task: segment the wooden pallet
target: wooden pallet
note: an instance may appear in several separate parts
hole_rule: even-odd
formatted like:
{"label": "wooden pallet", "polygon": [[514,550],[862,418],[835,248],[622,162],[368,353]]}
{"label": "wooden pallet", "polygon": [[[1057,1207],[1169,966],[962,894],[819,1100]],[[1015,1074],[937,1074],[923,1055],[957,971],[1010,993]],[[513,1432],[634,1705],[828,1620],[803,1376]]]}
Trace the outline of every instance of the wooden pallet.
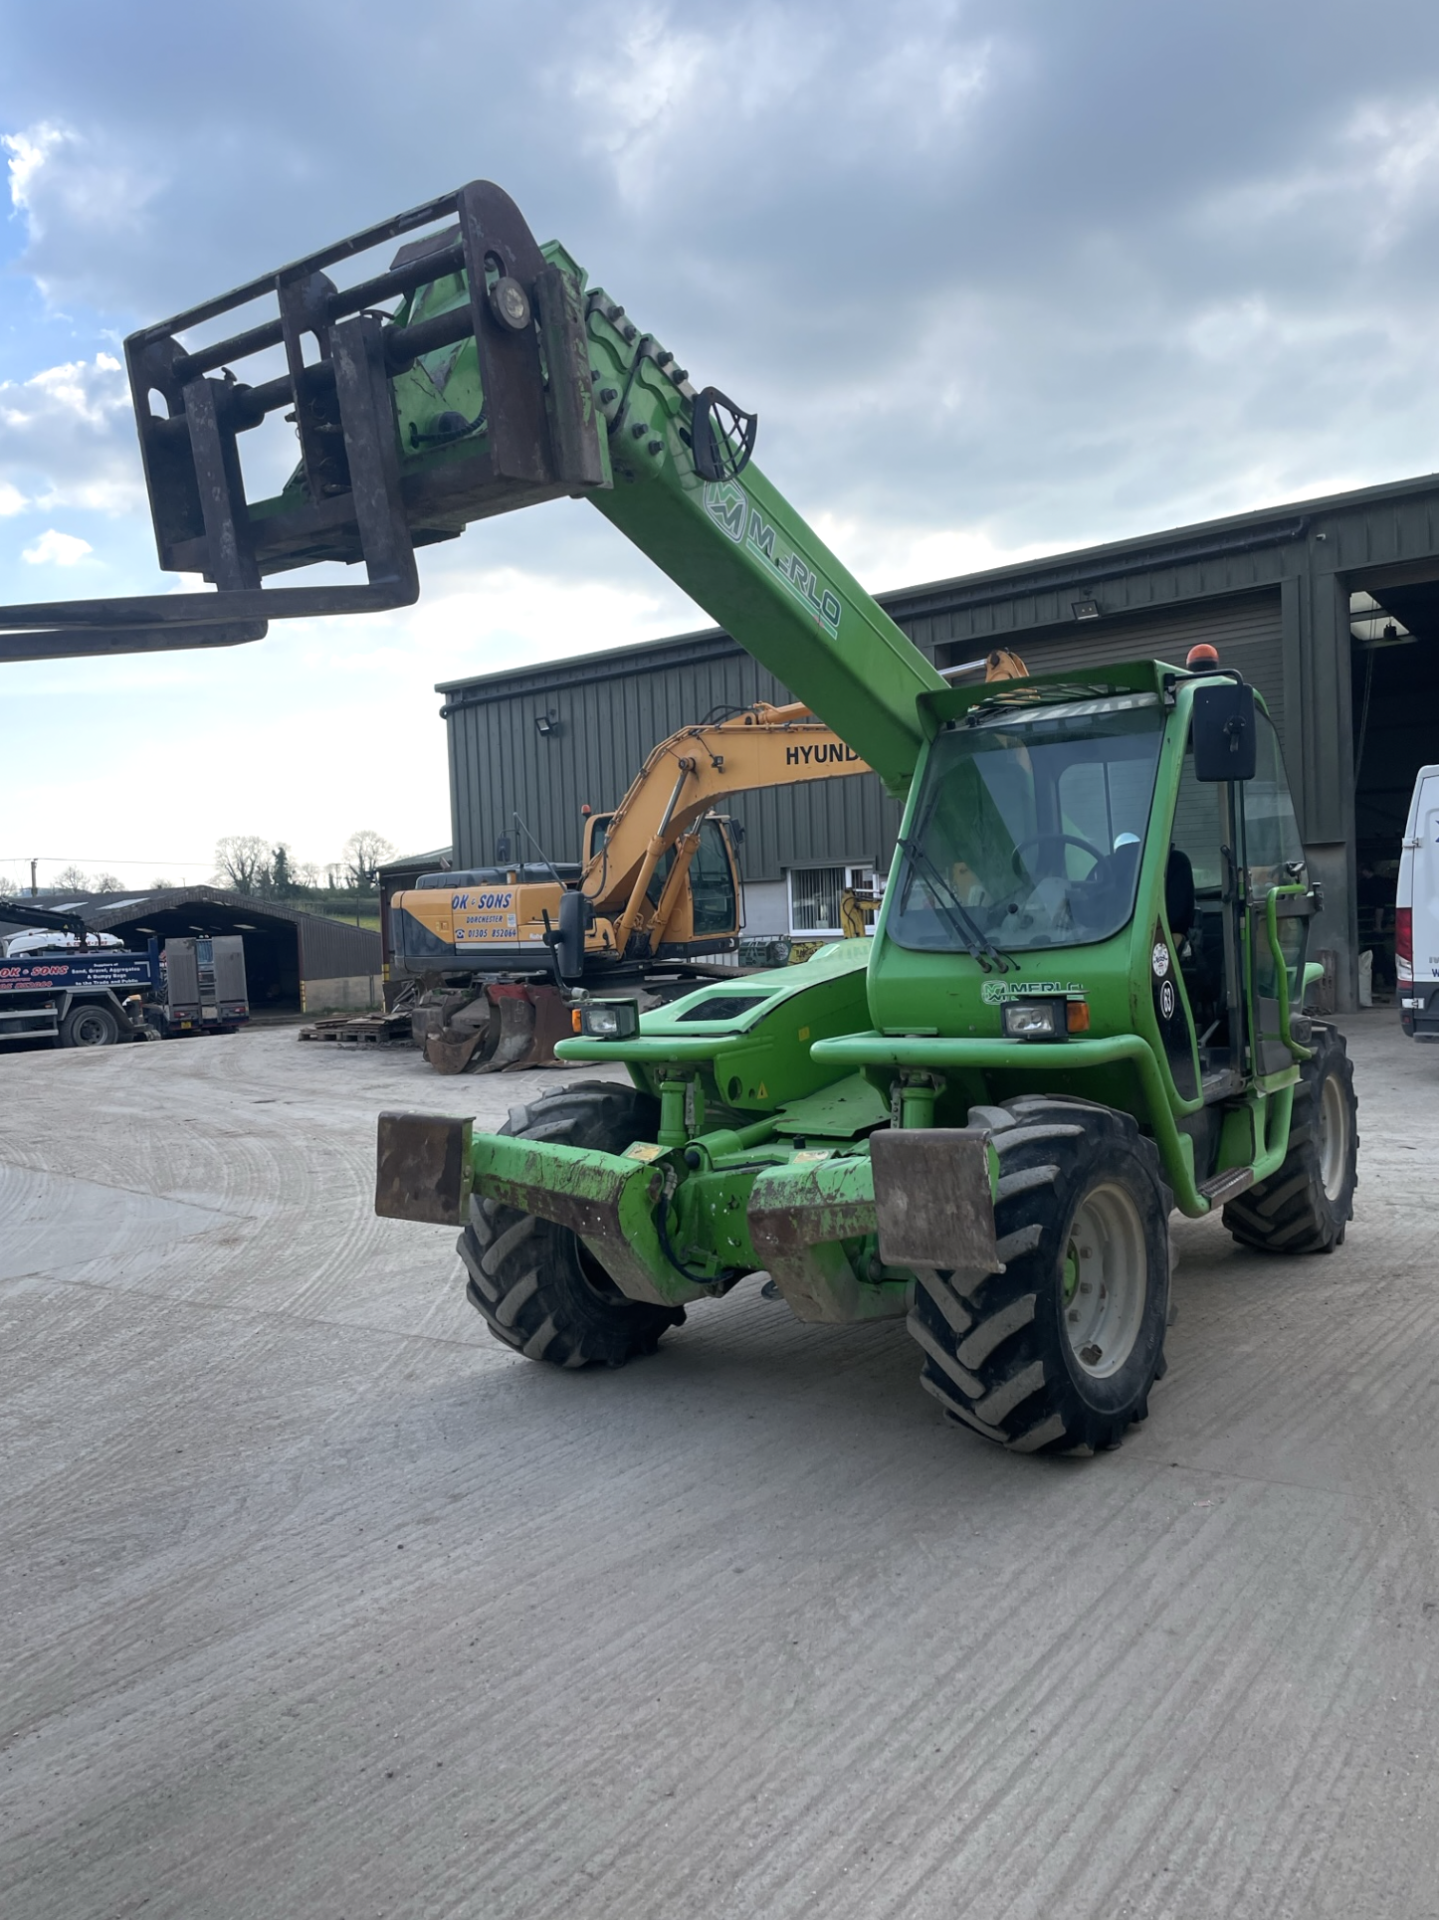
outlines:
{"label": "wooden pallet", "polygon": [[363,1015],[327,1017],[301,1028],[298,1036],[301,1041],[326,1041],[355,1046],[382,1046],[407,1045],[411,1043],[411,1025],[409,1013],[397,1014],[375,1012]]}

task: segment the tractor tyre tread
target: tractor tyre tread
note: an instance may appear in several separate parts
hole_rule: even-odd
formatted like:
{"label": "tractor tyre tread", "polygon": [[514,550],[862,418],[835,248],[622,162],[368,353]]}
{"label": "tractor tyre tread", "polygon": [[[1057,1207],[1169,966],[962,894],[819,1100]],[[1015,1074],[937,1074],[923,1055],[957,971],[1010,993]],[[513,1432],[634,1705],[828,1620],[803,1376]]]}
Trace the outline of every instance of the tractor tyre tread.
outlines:
{"label": "tractor tyre tread", "polygon": [[[498,1341],[524,1356],[571,1370],[599,1364],[612,1368],[655,1350],[662,1333],[685,1320],[684,1310],[628,1300],[569,1229],[477,1194],[471,1197],[469,1220],[458,1241],[460,1255],[468,1274],[467,1297]],[[658,1125],[658,1102],[630,1088],[610,1082],[582,1082],[512,1107],[500,1134],[617,1152],[638,1139],[652,1138]]]}
{"label": "tractor tyre tread", "polygon": [[[1352,1218],[1359,1140],[1352,1067],[1343,1035],[1334,1028],[1316,1023],[1311,1034],[1312,1057],[1301,1063],[1299,1080],[1295,1088],[1288,1152],[1277,1172],[1224,1206],[1222,1218],[1227,1229],[1239,1244],[1278,1256],[1330,1252],[1343,1241],[1347,1222]],[[1338,1192],[1331,1198],[1323,1185],[1319,1147],[1319,1094],[1329,1076],[1337,1076],[1349,1118],[1348,1151]]]}
{"label": "tractor tyre tread", "polygon": [[[1169,1290],[1168,1217],[1173,1203],[1155,1146],[1127,1114],[1073,1098],[1022,1097],[971,1115],[971,1123],[989,1126],[1002,1167],[995,1206],[997,1253],[1005,1271],[980,1275],[960,1270],[919,1270],[909,1330],[924,1354],[920,1381],[953,1420],[1013,1451],[1085,1456],[1119,1446],[1129,1425],[1146,1417],[1150,1390],[1163,1373]],[[1126,1185],[1143,1226],[1148,1278],[1141,1324],[1128,1358],[1114,1375],[1100,1380],[1077,1365],[1062,1322],[1062,1273],[1070,1226],[1080,1200],[1098,1180]]]}

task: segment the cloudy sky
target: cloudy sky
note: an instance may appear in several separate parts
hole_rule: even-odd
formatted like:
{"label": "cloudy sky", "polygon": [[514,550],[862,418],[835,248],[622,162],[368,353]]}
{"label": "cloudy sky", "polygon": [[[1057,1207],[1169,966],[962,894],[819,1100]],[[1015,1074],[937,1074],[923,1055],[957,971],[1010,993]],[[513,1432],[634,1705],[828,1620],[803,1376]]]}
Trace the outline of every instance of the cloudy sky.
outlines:
{"label": "cloudy sky", "polygon": [[[896,586],[1439,467],[1439,9],[1432,0],[823,0],[600,6],[592,0],[430,0],[409,10],[376,0],[0,1],[0,116],[10,204],[0,231],[0,600],[154,591],[176,582],[157,571],[119,355],[125,332],[473,176],[495,179],[688,367],[761,414],[758,462],[871,588]],[[72,863],[134,881],[207,875],[220,834],[260,832],[321,863],[359,826],[416,849],[448,837],[443,733],[434,681],[705,625],[703,616],[582,502],[486,522],[423,564],[423,599],[403,615],[274,627],[265,643],[224,653],[0,667],[6,805],[0,872],[16,880]]]}

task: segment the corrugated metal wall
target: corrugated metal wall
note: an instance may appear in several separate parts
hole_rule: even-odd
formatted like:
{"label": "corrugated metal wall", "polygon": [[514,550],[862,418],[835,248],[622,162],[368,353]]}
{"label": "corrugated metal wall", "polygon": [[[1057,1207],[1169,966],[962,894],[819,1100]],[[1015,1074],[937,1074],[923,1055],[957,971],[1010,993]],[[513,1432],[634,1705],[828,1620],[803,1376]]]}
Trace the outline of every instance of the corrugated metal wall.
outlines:
{"label": "corrugated metal wall", "polygon": [[377,931],[350,926],[317,916],[297,914],[295,918],[299,950],[299,971],[302,980],[319,980],[380,973],[382,964],[380,935]]}
{"label": "corrugated metal wall", "polygon": [[[1223,665],[1235,667],[1261,692],[1283,738],[1285,714],[1284,663],[1280,591],[1275,590],[1091,622],[1070,621],[1061,627],[1033,630],[1014,637],[1014,643],[1032,672],[1066,671],[1137,658],[1158,658],[1182,667],[1189,648],[1204,641],[1218,647]],[[966,658],[964,642],[953,642],[939,649],[941,666]]]}
{"label": "corrugated metal wall", "polygon": [[[499,834],[515,835],[510,816],[517,811],[550,859],[578,859],[582,803],[603,811],[616,805],[653,745],[680,728],[763,699],[782,704],[793,696],[724,635],[705,634],[619,657],[596,656],[561,677],[543,669],[454,691],[447,711],[456,867],[491,864]],[[891,847],[900,814],[876,777],[867,775],[752,793],[728,809],[746,830],[741,869],[749,881],[778,880],[786,865],[868,861]],[[553,731],[541,736],[535,722],[550,719]]]}

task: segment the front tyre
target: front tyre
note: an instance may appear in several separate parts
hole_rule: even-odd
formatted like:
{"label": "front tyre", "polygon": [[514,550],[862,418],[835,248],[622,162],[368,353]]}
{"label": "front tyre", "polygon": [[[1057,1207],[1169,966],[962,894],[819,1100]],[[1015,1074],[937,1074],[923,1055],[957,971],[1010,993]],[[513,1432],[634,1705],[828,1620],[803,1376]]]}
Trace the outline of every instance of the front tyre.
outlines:
{"label": "front tyre", "polygon": [[1359,1139],[1352,1067],[1343,1036],[1331,1027],[1316,1024],[1311,1031],[1312,1058],[1302,1063],[1294,1095],[1288,1150],[1280,1170],[1224,1207],[1223,1222],[1239,1243],[1272,1254],[1330,1253],[1342,1241],[1353,1209]]}
{"label": "front tyre", "polygon": [[[469,1274],[467,1296],[497,1339],[529,1358],[572,1369],[595,1364],[618,1367],[634,1357],[654,1351],[663,1332],[685,1321],[684,1310],[629,1300],[572,1230],[477,1194],[471,1197],[470,1219],[459,1240],[459,1252]],[[658,1102],[630,1088],[598,1081],[569,1087],[512,1110],[501,1134],[620,1153],[637,1140],[653,1140],[659,1121]]]}
{"label": "front tyre", "polygon": [[1025,1096],[998,1107],[972,1109],[970,1125],[988,1124],[1001,1164],[995,1216],[1001,1274],[921,1269],[908,1328],[926,1355],[920,1381],[951,1417],[1014,1451],[1082,1454],[1118,1446],[1129,1425],[1146,1417],[1149,1390],[1162,1375],[1169,1295],[1168,1218],[1172,1203],[1155,1148],[1128,1115],[1078,1100]]}

